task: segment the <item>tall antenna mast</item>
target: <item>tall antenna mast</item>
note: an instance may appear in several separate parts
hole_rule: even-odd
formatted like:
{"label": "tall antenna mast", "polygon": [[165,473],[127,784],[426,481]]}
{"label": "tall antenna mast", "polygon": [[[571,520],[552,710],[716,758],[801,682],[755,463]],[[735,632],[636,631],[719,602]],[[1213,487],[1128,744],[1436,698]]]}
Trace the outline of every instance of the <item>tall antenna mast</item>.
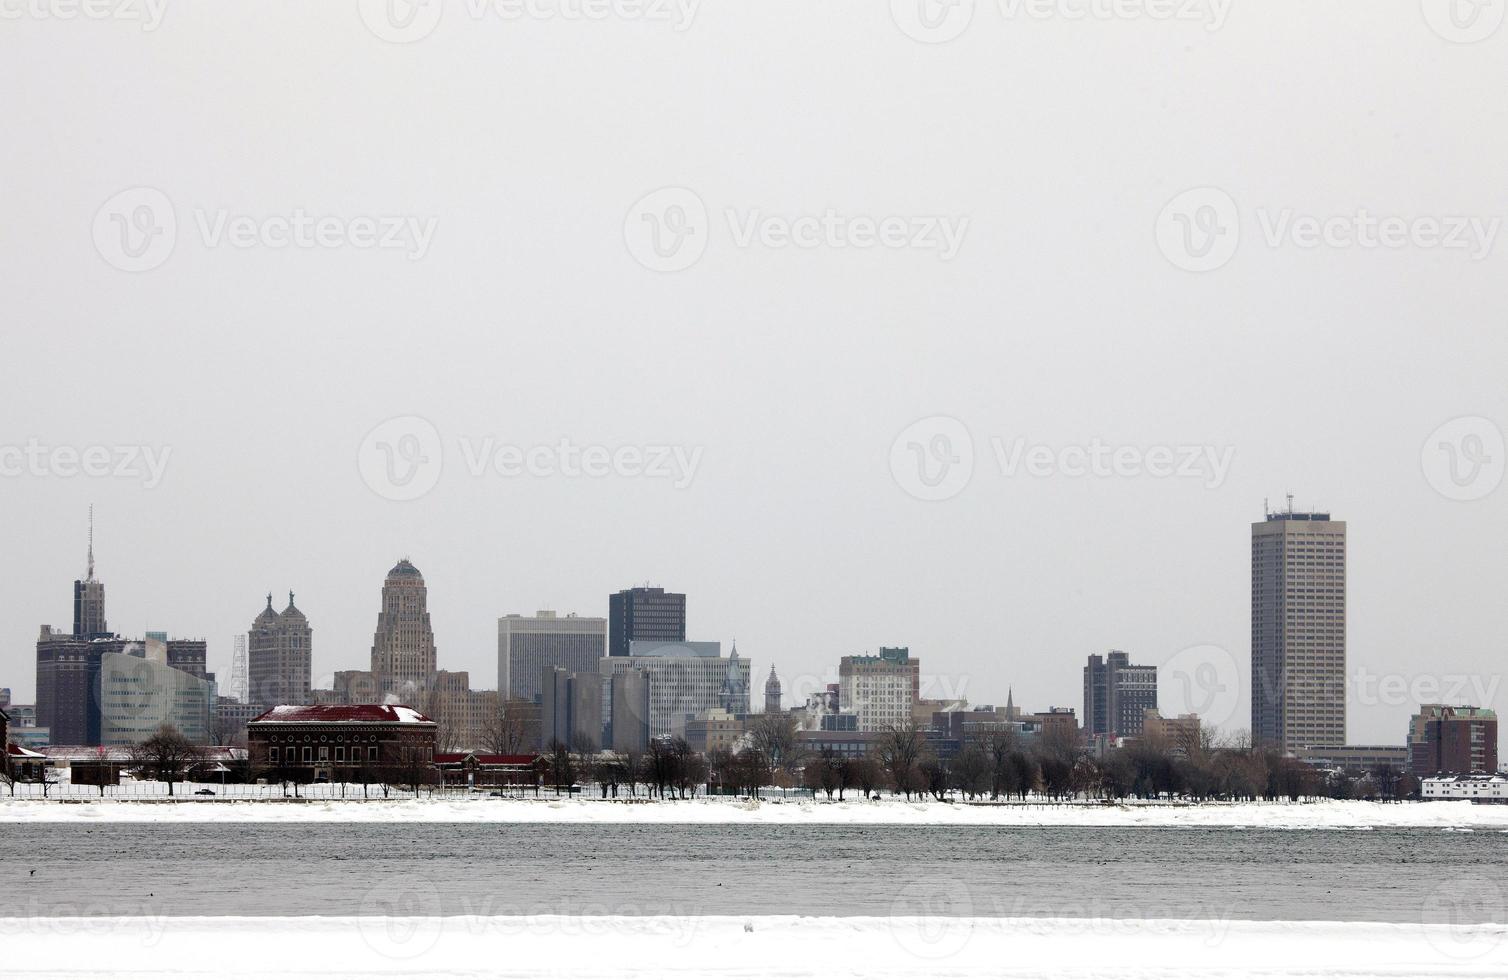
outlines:
{"label": "tall antenna mast", "polygon": [[94,509],[92,503],[89,508],[89,521],[87,566],[86,581],[94,581],[94,554],[93,550],[94,530]]}

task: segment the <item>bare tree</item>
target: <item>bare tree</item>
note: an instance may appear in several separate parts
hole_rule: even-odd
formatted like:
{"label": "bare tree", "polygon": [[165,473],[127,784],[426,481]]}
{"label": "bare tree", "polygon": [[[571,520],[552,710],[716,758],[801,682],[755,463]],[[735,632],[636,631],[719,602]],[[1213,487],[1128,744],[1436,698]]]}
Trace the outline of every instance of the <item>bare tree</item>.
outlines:
{"label": "bare tree", "polygon": [[568,746],[558,740],[552,740],[547,751],[550,777],[558,797],[563,790],[568,792],[576,780],[576,761]]}
{"label": "bare tree", "polygon": [[769,768],[773,771],[791,773],[800,767],[803,757],[795,718],[785,714],[763,714],[754,720],[748,732],[750,747],[764,757]]}
{"label": "bare tree", "polygon": [[524,753],[527,730],[525,713],[521,702],[505,700],[499,703],[498,709],[483,726],[482,735],[485,748],[492,754],[503,755],[516,755]]}
{"label": "bare tree", "polygon": [[185,781],[192,767],[203,759],[202,751],[170,724],[164,724],[150,737],[132,748],[131,757],[140,772],[167,783],[169,796],[173,796],[175,783]]}
{"label": "bare tree", "polygon": [[926,749],[924,735],[914,723],[909,722],[904,724],[887,726],[876,744],[877,762],[889,776],[894,789],[905,794],[907,799],[921,790],[921,777],[919,766]]}

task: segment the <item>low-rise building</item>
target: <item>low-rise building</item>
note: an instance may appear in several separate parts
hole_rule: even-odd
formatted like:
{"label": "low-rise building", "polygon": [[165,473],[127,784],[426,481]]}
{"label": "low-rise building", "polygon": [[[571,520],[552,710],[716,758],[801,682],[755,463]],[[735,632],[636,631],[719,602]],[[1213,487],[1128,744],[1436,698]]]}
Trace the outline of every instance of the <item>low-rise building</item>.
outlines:
{"label": "low-rise building", "polygon": [[405,705],[369,704],[349,705],[277,706],[248,723],[248,755],[252,770],[281,778],[284,774],[299,781],[359,781],[364,774],[404,782],[429,781],[423,774],[433,772],[437,723],[418,711]]}
{"label": "low-rise building", "polygon": [[1478,775],[1474,776],[1455,776],[1428,778],[1421,780],[1421,797],[1426,800],[1459,800],[1468,799],[1475,802],[1494,803],[1508,803],[1508,778],[1501,775]]}
{"label": "low-rise building", "polygon": [[1299,755],[1300,761],[1319,768],[1336,768],[1360,772],[1370,771],[1382,766],[1388,766],[1400,772],[1406,768],[1408,751],[1406,746],[1362,746],[1342,745],[1338,746],[1314,746]]}
{"label": "low-rise building", "polygon": [[462,786],[474,788],[536,786],[540,777],[539,756],[532,754],[518,754],[508,755],[468,752],[458,753],[435,753],[434,762],[443,786]]}

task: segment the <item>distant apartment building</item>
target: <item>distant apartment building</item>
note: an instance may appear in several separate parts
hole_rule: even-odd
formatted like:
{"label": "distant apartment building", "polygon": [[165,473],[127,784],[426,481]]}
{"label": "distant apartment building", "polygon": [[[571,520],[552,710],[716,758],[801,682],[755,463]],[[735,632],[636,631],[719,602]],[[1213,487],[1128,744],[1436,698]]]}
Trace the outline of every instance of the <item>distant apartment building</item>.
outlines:
{"label": "distant apartment building", "polygon": [[608,655],[615,657],[630,657],[629,643],[636,640],[682,643],[686,637],[686,598],[684,594],[670,593],[659,587],[637,587],[620,591],[610,596],[608,624],[609,634]]}
{"label": "distant apartment building", "polygon": [[621,754],[641,754],[648,748],[650,733],[650,674],[642,668],[613,672],[609,680],[608,743],[613,752]]}
{"label": "distant apartment building", "polygon": [[903,727],[912,722],[913,707],[918,700],[920,680],[919,661],[910,657],[908,647],[891,648],[881,647],[878,656],[861,655],[841,657],[839,668],[839,713],[856,715],[859,732],[881,731],[889,727]]}
{"label": "distant apartment building", "polygon": [[599,660],[607,654],[607,620],[601,617],[561,616],[550,610],[542,610],[530,617],[512,613],[498,619],[498,687],[503,696],[508,699],[535,701],[541,699],[540,682],[545,668],[560,667],[571,673],[597,672]]}
{"label": "distant apartment building", "polygon": [[244,746],[246,738],[246,727],[249,722],[266,710],[262,705],[243,702],[232,698],[221,696],[216,699],[210,737],[211,744],[225,746]]}
{"label": "distant apartment building", "polygon": [[618,674],[637,670],[647,675],[649,687],[649,738],[664,735],[684,736],[686,722],[711,708],[721,708],[733,714],[749,714],[750,662],[733,651],[727,658],[720,657],[720,643],[664,643],[638,647],[633,655],[603,658],[599,664],[605,687],[604,707],[611,725],[611,679]]}
{"label": "distant apartment building", "polygon": [[1347,525],[1325,513],[1294,513],[1290,502],[1287,512],[1266,514],[1266,519],[1251,526],[1252,737],[1255,744],[1274,747],[1295,756],[1314,746],[1346,744],[1346,663]]}
{"label": "distant apartment building", "polygon": [[572,673],[560,667],[547,667],[541,671],[541,734],[546,752],[557,743],[577,752],[595,752],[601,748],[603,724],[602,712],[603,694],[603,675],[598,672]]}
{"label": "distant apartment building", "polygon": [[1190,713],[1171,718],[1164,718],[1156,708],[1149,708],[1145,710],[1141,735],[1143,739],[1170,747],[1177,755],[1186,756],[1197,751],[1201,745],[1201,720],[1197,714]]}
{"label": "distant apartment building", "polygon": [[421,697],[437,668],[437,652],[427,607],[427,588],[421,572],[406,558],[399,561],[388,573],[381,592],[381,606],[371,652],[371,673],[384,695],[392,695],[401,700],[416,700]]}
{"label": "distant apartment building", "polygon": [[1133,738],[1142,735],[1145,712],[1158,709],[1157,667],[1130,663],[1130,655],[1122,651],[1111,651],[1106,656],[1090,655],[1083,671],[1083,721],[1085,734],[1091,736],[1107,735],[1113,738]]}
{"label": "distant apartment building", "polygon": [[1495,712],[1486,708],[1439,705],[1423,705],[1409,723],[1407,772],[1420,777],[1443,775],[1494,774],[1498,765],[1498,727]]}
{"label": "distant apartment building", "polygon": [[1029,738],[1060,740],[1071,743],[1077,741],[1081,735],[1080,725],[1073,709],[1053,706],[1047,712],[1034,712],[1023,716],[1023,735]]}
{"label": "distant apartment building", "polygon": [[253,622],[247,637],[247,662],[248,704],[266,706],[307,704],[311,701],[312,653],[312,630],[305,615],[295,606],[294,595],[290,591],[287,607],[280,613],[274,610],[271,593],[267,595],[266,606]]}
{"label": "distant apartment building", "polygon": [[715,751],[734,751],[747,730],[745,720],[720,708],[713,708],[699,714],[686,723],[686,740],[693,751],[704,754]]}
{"label": "distant apartment building", "polygon": [[469,672],[437,670],[428,680],[422,698],[422,711],[437,724],[436,751],[450,752],[481,751],[488,739],[488,727],[499,712],[499,696],[497,691],[470,689]]}
{"label": "distant apartment building", "polygon": [[[326,703],[344,704],[349,705],[382,703],[384,691],[379,680],[370,670],[346,670],[334,672],[332,696]],[[320,699],[315,699],[315,703],[322,703]]]}

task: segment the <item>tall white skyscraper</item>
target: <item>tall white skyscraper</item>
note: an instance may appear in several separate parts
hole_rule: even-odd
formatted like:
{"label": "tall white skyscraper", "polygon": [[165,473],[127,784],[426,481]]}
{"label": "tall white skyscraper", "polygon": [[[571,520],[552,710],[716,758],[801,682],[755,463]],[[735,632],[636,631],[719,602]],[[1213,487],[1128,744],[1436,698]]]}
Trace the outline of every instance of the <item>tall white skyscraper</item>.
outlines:
{"label": "tall white skyscraper", "polygon": [[1302,753],[1311,747],[1344,745],[1346,740],[1346,648],[1347,528],[1345,522],[1331,520],[1330,514],[1293,512],[1291,499],[1287,510],[1252,525],[1251,560],[1252,737],[1255,744],[1276,747],[1287,753]]}

